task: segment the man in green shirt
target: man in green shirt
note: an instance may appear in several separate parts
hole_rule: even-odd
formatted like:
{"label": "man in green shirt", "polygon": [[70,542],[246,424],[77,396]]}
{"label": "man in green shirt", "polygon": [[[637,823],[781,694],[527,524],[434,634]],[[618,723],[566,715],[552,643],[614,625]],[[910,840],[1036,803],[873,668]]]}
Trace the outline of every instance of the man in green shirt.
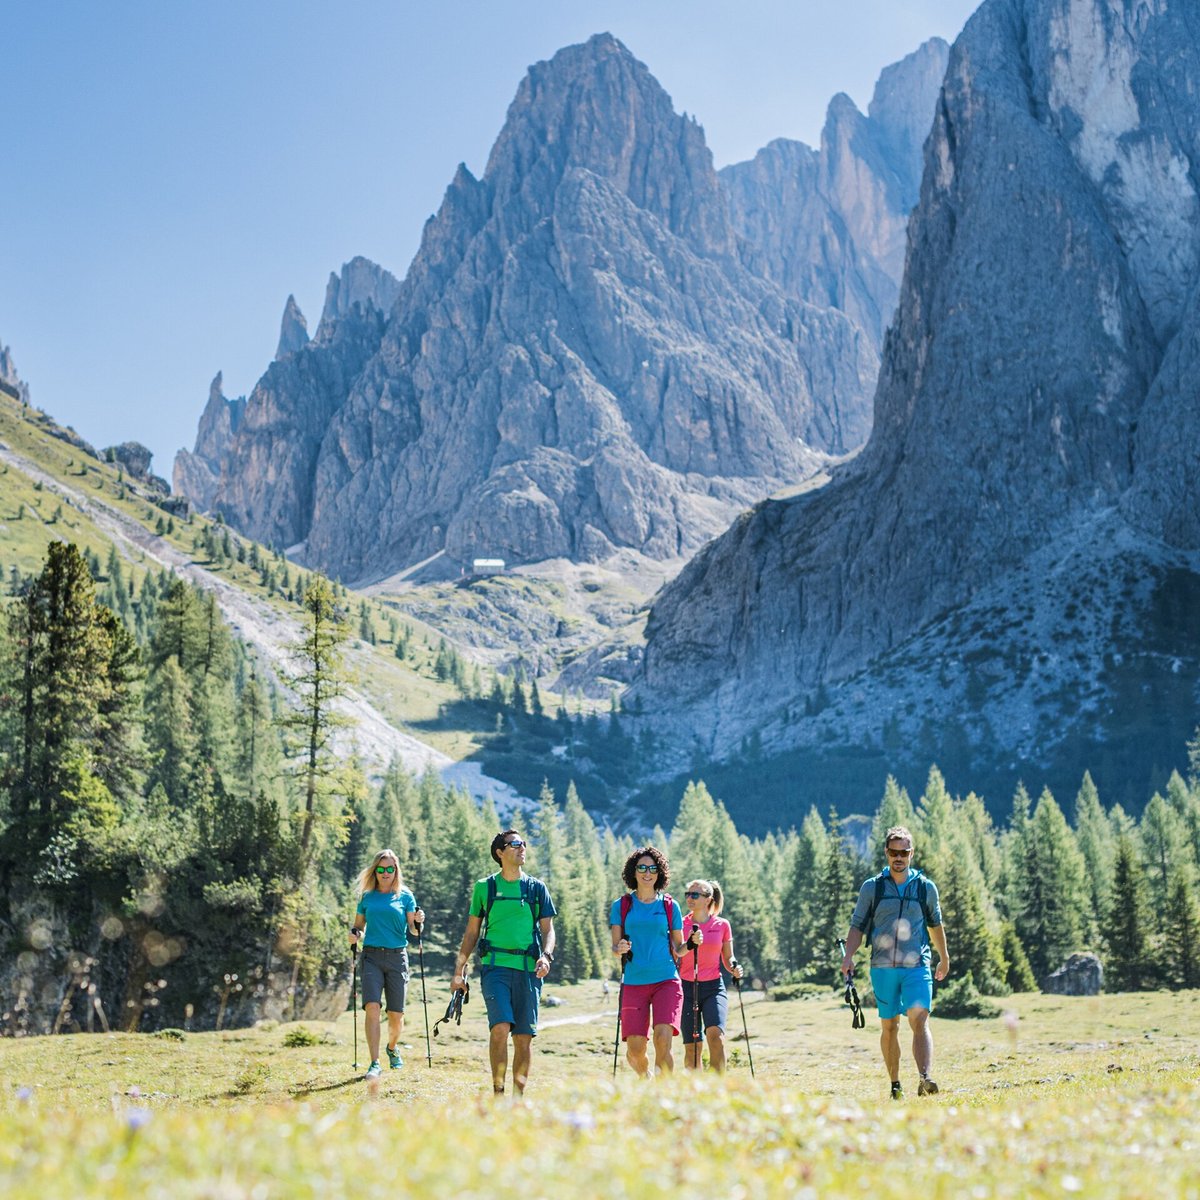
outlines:
{"label": "man in green shirt", "polygon": [[532,1038],[536,1036],[541,983],[552,965],[555,940],[553,921],[556,911],[545,883],[523,873],[528,843],[514,830],[503,831],[492,840],[491,855],[501,871],[474,884],[465,933],[458,954],[451,988],[456,991],[464,989],[470,956],[478,946],[480,962],[480,985],[487,1009],[490,1029],[489,1053],[495,1094],[504,1093],[508,1067],[508,1041],[511,1034],[513,1045],[513,1081],[516,1092],[523,1093],[529,1074]]}

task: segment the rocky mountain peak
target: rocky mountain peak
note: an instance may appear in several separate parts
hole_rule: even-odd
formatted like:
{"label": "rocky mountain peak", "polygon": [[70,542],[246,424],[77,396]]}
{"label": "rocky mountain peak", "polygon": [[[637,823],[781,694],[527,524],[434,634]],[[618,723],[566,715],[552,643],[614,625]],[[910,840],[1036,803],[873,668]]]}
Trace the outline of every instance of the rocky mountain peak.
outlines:
{"label": "rocky mountain peak", "polygon": [[293,295],[289,294],[282,317],[280,335],[275,356],[277,361],[304,348],[309,342],[307,323]]}
{"label": "rocky mountain peak", "polygon": [[879,349],[897,302],[904,261],[908,216],[917,199],[924,140],[929,131],[950,48],[940,39],[931,39],[901,62],[886,69],[877,84],[868,115],[862,114],[849,96],[840,92],[829,103],[818,151],[786,138],[773,141],[748,162],[732,165],[720,173],[746,263],[794,297],[816,304],[833,306],[848,314]]}
{"label": "rocky mountain peak", "polygon": [[315,338],[319,341],[329,340],[336,322],[350,315],[356,306],[362,309],[373,309],[385,315],[392,309],[400,290],[400,281],[386,269],[361,256],[357,256],[342,266],[341,273],[331,272],[327,287],[322,315]]}
{"label": "rocky mountain peak", "polygon": [[605,33],[559,51],[550,60],[531,66],[508,111],[506,122],[490,154],[484,177],[502,208],[520,196],[533,215],[542,216],[542,203],[554,194],[559,181],[572,170],[584,170],[608,181],[639,209],[655,215],[671,233],[687,238],[691,246],[710,254],[731,254],[733,243],[712,161],[701,128],[692,118],[675,113],[669,94],[617,38]]}

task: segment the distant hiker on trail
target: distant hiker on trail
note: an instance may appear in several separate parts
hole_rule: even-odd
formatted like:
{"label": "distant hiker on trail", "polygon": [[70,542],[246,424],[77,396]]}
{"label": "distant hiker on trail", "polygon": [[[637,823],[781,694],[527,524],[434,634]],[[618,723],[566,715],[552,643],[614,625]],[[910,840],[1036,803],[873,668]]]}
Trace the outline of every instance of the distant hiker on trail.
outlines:
{"label": "distant hiker on trail", "polygon": [[663,891],[669,881],[669,864],[660,850],[648,845],[628,856],[621,875],[629,893],[614,901],[609,912],[613,953],[623,958],[623,972],[619,1018],[628,1062],[640,1076],[649,1074],[647,1047],[652,1025],[656,1072],[673,1071],[672,1038],[680,1032],[683,992],[677,966],[683,943],[682,918],[678,905]]}
{"label": "distant hiker on trail", "polygon": [[726,1056],[724,1038],[728,1004],[726,987],[721,967],[740,980],[744,969],[733,960],[731,925],[719,915],[723,906],[722,890],[716,881],[694,880],[687,885],[684,895],[689,909],[682,928],[685,950],[678,966],[683,990],[682,1033],[687,1069],[698,1069],[702,1064],[702,1045],[696,1027],[697,1022],[708,1045],[710,1069],[720,1073],[725,1070]]}
{"label": "distant hiker on trail", "polygon": [[931,1078],[933,1043],[928,1021],[932,998],[930,939],[940,956],[935,974],[940,983],[949,972],[949,956],[936,884],[911,867],[914,842],[907,827],[897,826],[887,830],[885,845],[888,867],[863,883],[851,919],[841,971],[848,980],[853,970],[853,955],[865,939],[872,950],[870,974],[882,1027],[881,1049],[891,1082],[891,1096],[895,1101],[903,1098],[900,1076],[899,1019],[906,1014],[912,1033],[912,1053],[919,1072],[918,1096],[937,1094],[938,1086]]}
{"label": "distant hiker on trail", "polygon": [[361,893],[350,937],[352,947],[362,938],[361,985],[367,1042],[371,1060],[365,1078],[376,1079],[382,1074],[379,1058],[381,1000],[386,997],[388,1016],[388,1039],[386,1050],[390,1067],[398,1070],[403,1064],[397,1043],[403,1026],[406,990],[409,977],[407,946],[409,933],[414,936],[425,916],[411,891],[403,886],[398,859],[393,849],[383,849],[359,876],[358,886]]}
{"label": "distant hiker on trail", "polygon": [[524,873],[527,843],[516,830],[505,830],[491,842],[491,857],[501,866],[499,872],[474,883],[466,928],[458,954],[451,989],[464,990],[470,954],[478,947],[480,962],[480,984],[487,1010],[490,1030],[489,1054],[494,1093],[504,1094],[508,1064],[508,1042],[511,1034],[513,1046],[513,1081],[516,1092],[523,1093],[529,1076],[533,1038],[536,1034],[542,980],[550,971],[555,943],[553,921],[556,911],[545,883]]}

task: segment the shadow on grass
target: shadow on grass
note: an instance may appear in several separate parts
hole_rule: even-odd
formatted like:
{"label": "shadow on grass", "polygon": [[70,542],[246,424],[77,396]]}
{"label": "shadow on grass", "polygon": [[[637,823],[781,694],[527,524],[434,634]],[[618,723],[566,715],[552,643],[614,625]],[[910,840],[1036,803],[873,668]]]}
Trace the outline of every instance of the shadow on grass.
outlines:
{"label": "shadow on grass", "polygon": [[302,1086],[289,1089],[289,1093],[293,1098],[302,1099],[313,1095],[335,1091],[364,1082],[361,1072],[349,1078],[332,1083],[319,1086]]}

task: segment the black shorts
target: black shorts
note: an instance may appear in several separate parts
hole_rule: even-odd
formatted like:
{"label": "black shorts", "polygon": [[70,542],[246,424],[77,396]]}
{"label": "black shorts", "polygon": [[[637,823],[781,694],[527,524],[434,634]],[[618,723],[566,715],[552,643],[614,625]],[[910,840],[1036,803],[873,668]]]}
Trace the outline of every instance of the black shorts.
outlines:
{"label": "black shorts", "polygon": [[389,949],[378,947],[365,946],[362,951],[360,970],[362,1004],[380,1003],[386,994],[386,1008],[388,1012],[403,1013],[405,1006],[406,990],[409,979],[409,969],[406,949]]}
{"label": "black shorts", "polygon": [[[700,980],[698,986],[698,994],[702,1029],[715,1028],[725,1031],[728,1005],[727,993],[723,977],[712,980]],[[683,980],[684,999],[681,1023],[681,1034],[685,1044],[693,1040],[693,983],[689,980]]]}

